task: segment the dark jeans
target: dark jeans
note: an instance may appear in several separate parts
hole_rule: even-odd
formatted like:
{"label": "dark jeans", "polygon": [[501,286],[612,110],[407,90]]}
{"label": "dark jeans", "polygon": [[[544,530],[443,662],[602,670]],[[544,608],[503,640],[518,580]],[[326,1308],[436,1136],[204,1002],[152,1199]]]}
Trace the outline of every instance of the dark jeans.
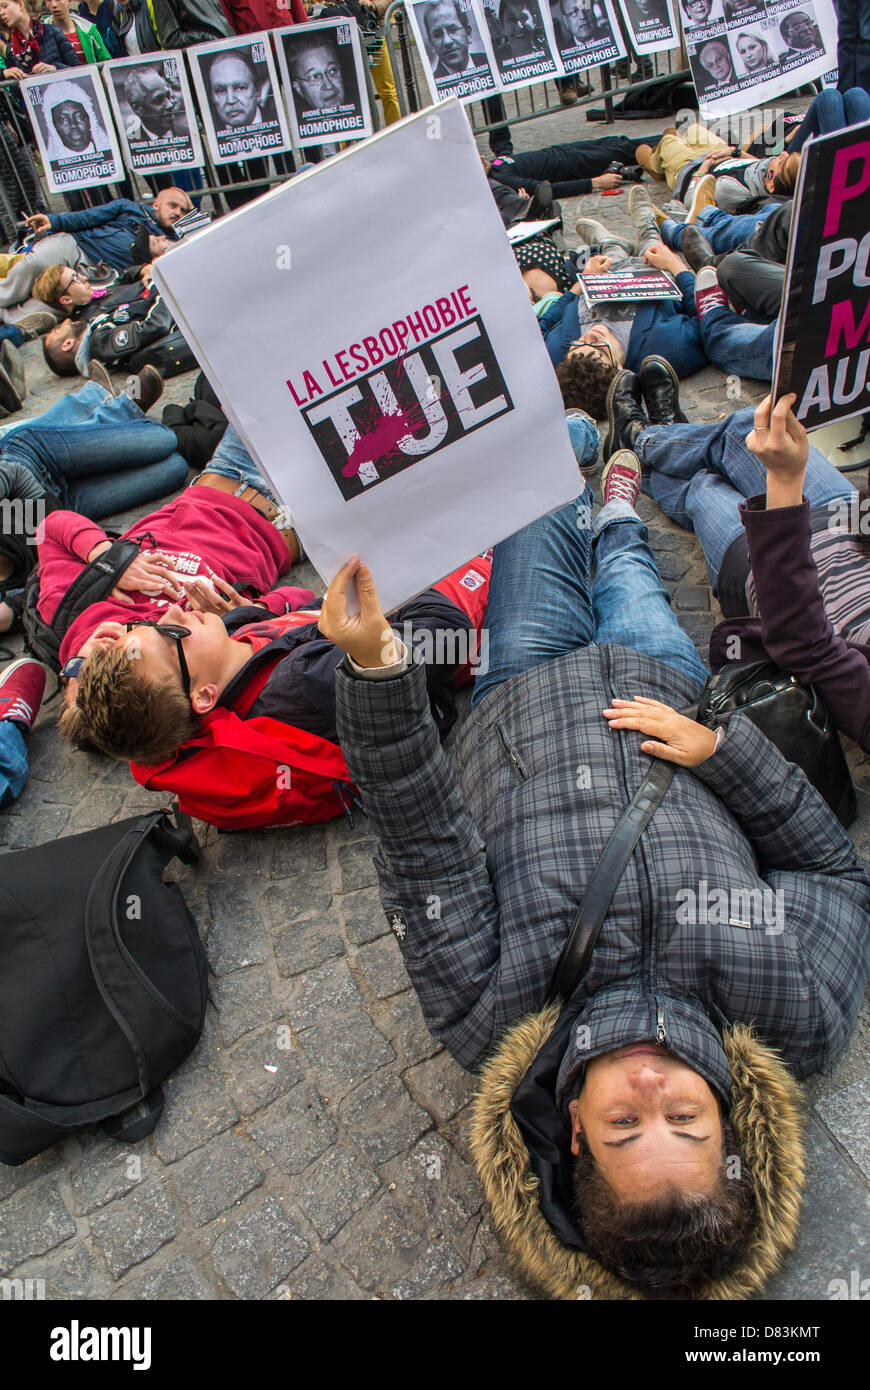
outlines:
{"label": "dark jeans", "polygon": [[852,124],[862,123],[870,120],[870,93],[860,87],[842,90],[842,70],[840,74],[841,90],[827,88],[814,98],[808,109],[800,126],[788,146],[789,152],[798,152],[811,137],[841,130]]}
{"label": "dark jeans", "polygon": [[756,226],[755,230],[744,246],[723,257],[718,265],[718,278],[729,299],[740,308],[750,310],[768,320],[776,318],[781,306],[785,274],[785,265],[791,220],[792,202],[780,205]]}
{"label": "dark jeans", "polygon": [[650,144],[654,149],[660,139],[659,135],[636,137],[613,135],[590,140],[571,142],[548,146],[538,150],[516,153],[509,172],[532,192],[526,179],[547,180],[552,182],[554,197],[576,197],[586,189],[573,187],[576,183],[604,173],[611,162],[630,164],[636,162],[635,153],[638,144]]}
{"label": "dark jeans", "polygon": [[870,10],[867,5],[867,0],[838,0],[838,67],[839,71],[838,86],[840,92],[845,93],[850,89],[858,87],[870,93]]}
{"label": "dark jeans", "polygon": [[[513,145],[510,127],[506,125],[495,126],[489,133],[489,145],[491,152],[495,155],[510,155],[513,150]],[[482,104],[486,123],[489,124],[506,119],[506,112],[501,96],[494,96],[484,100]]]}

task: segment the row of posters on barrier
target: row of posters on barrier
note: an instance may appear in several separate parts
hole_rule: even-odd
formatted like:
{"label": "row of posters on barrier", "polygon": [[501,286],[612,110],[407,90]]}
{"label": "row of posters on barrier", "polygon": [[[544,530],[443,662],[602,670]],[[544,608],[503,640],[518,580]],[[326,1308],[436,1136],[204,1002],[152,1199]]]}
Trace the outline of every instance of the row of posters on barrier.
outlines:
{"label": "row of posters on barrier", "polygon": [[[275,53],[267,32],[194,46],[186,50],[210,155],[217,165],[329,143],[362,139],[373,131],[359,30],[344,18],[273,31]],[[54,193],[123,179],[124,167],[142,173],[198,167],[204,163],[198,125],[183,53],[162,52],[69,70],[20,83],[42,155],[49,189]],[[407,10],[434,102],[458,97],[463,103],[579,71],[626,55],[614,0],[407,0]],[[679,0],[680,18],[703,117],[714,117],[748,109],[827,73],[836,63],[837,21],[831,0]],[[643,54],[672,48],[679,43],[673,0],[617,0],[634,48]]]}
{"label": "row of posters on barrier", "polygon": [[[342,18],[274,31],[275,53],[266,32],[190,47],[186,52],[212,160],[219,165],[328,143],[366,138],[373,130],[360,37],[356,25]],[[202,145],[183,53],[161,52],[69,70],[20,82],[21,88],[43,159],[48,187],[54,193],[121,180],[128,169],[141,174],[202,166]],[[283,81],[283,103],[274,55]]]}
{"label": "row of posters on barrier", "polygon": [[[641,55],[679,48],[680,34],[675,14],[677,0],[406,0],[433,102],[455,96],[464,102],[576,72],[626,56],[625,33],[635,52]],[[702,115],[717,116],[744,110],[820,77],[836,66],[837,20],[831,0],[678,0],[679,19]]]}

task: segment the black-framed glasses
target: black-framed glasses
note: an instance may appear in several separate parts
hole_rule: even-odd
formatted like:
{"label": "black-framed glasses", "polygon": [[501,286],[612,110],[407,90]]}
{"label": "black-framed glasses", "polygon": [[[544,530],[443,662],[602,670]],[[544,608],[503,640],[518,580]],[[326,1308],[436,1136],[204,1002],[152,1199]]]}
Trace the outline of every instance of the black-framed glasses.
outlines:
{"label": "black-framed glasses", "polygon": [[569,350],[571,352],[577,348],[584,348],[591,349],[595,352],[604,354],[604,360],[611,365],[617,366],[613,350],[610,344],[603,342],[587,341],[581,338],[571,343]]}
{"label": "black-framed glasses", "polygon": [[183,639],[191,635],[191,629],[178,625],[160,623],[154,620],[138,619],[123,624],[127,633],[142,625],[152,628],[170,640],[174,641],[184,690],[188,700],[191,695],[191,679],[182,645]]}

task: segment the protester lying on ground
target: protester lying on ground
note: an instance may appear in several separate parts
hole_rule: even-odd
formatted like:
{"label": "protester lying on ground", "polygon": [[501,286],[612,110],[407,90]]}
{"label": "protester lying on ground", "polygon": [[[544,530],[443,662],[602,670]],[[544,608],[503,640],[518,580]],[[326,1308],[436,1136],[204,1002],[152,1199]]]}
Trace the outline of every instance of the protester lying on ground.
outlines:
{"label": "protester lying on ground", "polygon": [[776,322],[752,323],[729,307],[727,296],[719,284],[715,266],[705,266],[695,276],[695,300],[703,349],[710,361],[726,373],[770,383],[772,376]]}
{"label": "protester lying on ground", "polygon": [[550,184],[553,197],[566,198],[617,187],[623,182],[624,172],[607,172],[613,163],[628,167],[631,176],[631,166],[637,166],[635,151],[639,145],[652,146],[659,140],[656,136],[633,138],[625,136],[607,136],[596,139],[551,145],[537,150],[520,152],[482,161],[488,177],[517,190],[525,188],[527,196],[534,196],[541,180]]}
{"label": "protester lying on ground", "polygon": [[637,380],[622,384],[612,442],[617,449],[629,442],[643,463],[646,490],[670,518],[698,534],[712,584],[726,618],[712,633],[710,664],[716,671],[739,653],[741,663],[769,659],[818,692],[834,724],[870,751],[870,546],[866,525],[870,496],[856,491],[845,477],[814,448],[792,411],[793,395],[779,400],[768,422],[769,397],[755,410],[741,409],[722,422],[705,427],[686,425],[657,426],[648,421]]}
{"label": "protester lying on ground", "polygon": [[789,152],[799,152],[810,138],[835,132],[856,124],[861,124],[870,120],[870,91],[856,85],[848,89],[824,88],[811,102],[799,127],[789,136],[788,147]]}
{"label": "protester lying on ground", "polygon": [[[348,653],[336,675],[338,734],[377,839],[381,900],[431,1032],[465,1068],[483,1064],[473,1123],[473,1151],[500,1231],[520,1269],[552,1295],[573,1299],[584,1284],[592,1297],[654,1296],[744,1298],[760,1287],[796,1236],[803,1159],[793,1081],[817,1070],[842,1050],[854,1024],[866,979],[870,883],[845,832],[801,771],[786,761],[744,714],[734,714],[721,736],[676,713],[697,700],[706,671],[669,605],[635,502],[641,479],[637,458],[623,451],[611,459],[604,480],[604,507],[592,520],[592,491],[496,546],[486,622],[490,641],[489,670],[476,678],[472,711],[448,760],[428,712],[423,669],[398,641],[383,645],[384,619],[369,572],[353,559],[329,586],[320,628]],[[670,786],[612,898],[588,963],[563,1012],[548,1003],[561,950],[615,824],[649,771],[652,757],[677,766]],[[674,903],[707,923],[706,902],[697,909],[699,885],[725,883],[739,893],[741,928],[680,925]],[[344,593],[354,576],[362,614],[348,619]]]}
{"label": "protester lying on ground", "polygon": [[128,363],[136,365],[143,352],[157,356],[165,376],[192,369],[196,361],[186,348],[174,361],[164,365],[160,347],[170,338],[180,337],[168,306],[153,283],[143,288],[137,285],[129,287],[126,294],[105,299],[91,318],[65,319],[43,338],[43,353],[46,363],[56,375],[94,377],[106,386],[112,385],[101,368],[121,367]]}
{"label": "protester lying on ground", "polygon": [[[84,273],[65,265],[55,265],[42,272],[33,287],[33,295],[74,323],[82,320],[86,322],[117,304],[126,304],[141,296],[143,288],[151,280],[150,265],[135,265],[120,275],[111,287],[95,286]],[[52,327],[58,326],[56,318]]]}
{"label": "protester lying on ground", "polygon": [[31,76],[39,76],[60,69],[72,68],[80,63],[75,49],[66,37],[51,24],[44,24],[37,18],[28,0],[0,0],[0,21],[9,34],[5,55],[0,57],[0,80],[19,81]]}
{"label": "protester lying on ground", "polygon": [[677,198],[689,200],[690,182],[710,179],[701,186],[701,196],[711,201],[714,188],[716,204],[728,211],[741,211],[741,205],[752,199],[766,198],[772,195],[793,197],[799,166],[799,156],[785,152],[760,159],[750,156],[736,157],[724,140],[702,127],[694,124],[679,135],[675,127],[666,131],[655,150],[648,144],[639,144],[636,154],[638,163],[657,180],[667,182]]}
{"label": "protester lying on ground", "polygon": [[660,220],[661,235],[666,244],[679,251],[697,273],[705,264],[717,267],[718,279],[731,304],[742,313],[748,310],[758,319],[768,322],[777,317],[781,306],[793,203],[772,203],[754,213],[742,215],[729,214],[714,207],[703,209],[693,225],[667,217]]}
{"label": "protester lying on ground", "polygon": [[[44,214],[38,213],[26,219],[36,233],[71,233],[81,252],[94,264],[103,261],[118,271],[127,270],[134,262],[134,242],[137,234],[143,226],[151,236],[161,239],[160,244],[165,249],[164,239],[175,240],[173,227],[181,217],[192,210],[192,203],[187,193],[177,188],[166,188],[157,193],[149,207],[126,199],[118,199],[106,204],[76,212]],[[65,259],[56,256],[49,264]]]}

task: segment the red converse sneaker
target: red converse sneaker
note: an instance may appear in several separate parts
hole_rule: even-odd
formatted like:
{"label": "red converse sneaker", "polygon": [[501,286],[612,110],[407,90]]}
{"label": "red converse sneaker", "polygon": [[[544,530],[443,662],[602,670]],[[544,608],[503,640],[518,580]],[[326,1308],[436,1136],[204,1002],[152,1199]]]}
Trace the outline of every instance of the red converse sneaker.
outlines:
{"label": "red converse sneaker", "polygon": [[603,500],[605,504],[616,499],[624,501],[633,507],[639,494],[641,483],[641,465],[636,455],[629,450],[623,449],[614,454],[608,462],[602,474]]}
{"label": "red converse sneaker", "polygon": [[17,724],[25,731],[30,729],[42,703],[46,681],[46,671],[38,661],[28,658],[22,658],[8,665],[0,675],[0,720],[8,720]]}
{"label": "red converse sneaker", "polygon": [[727,296],[719,284],[715,266],[704,266],[697,272],[695,282],[695,297],[696,309],[699,319],[715,308],[728,308]]}

